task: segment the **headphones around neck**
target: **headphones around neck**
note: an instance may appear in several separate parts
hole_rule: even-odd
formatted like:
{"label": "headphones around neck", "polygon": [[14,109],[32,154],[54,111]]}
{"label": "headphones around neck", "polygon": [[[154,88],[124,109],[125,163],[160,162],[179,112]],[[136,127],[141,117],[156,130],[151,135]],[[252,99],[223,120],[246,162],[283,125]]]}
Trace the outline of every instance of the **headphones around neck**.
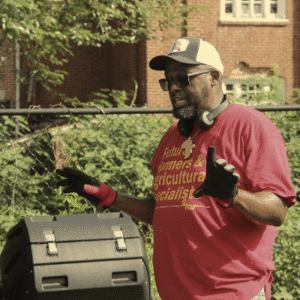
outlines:
{"label": "headphones around neck", "polygon": [[[196,121],[200,128],[206,130],[212,127],[215,118],[223,112],[231,102],[227,95],[224,95],[224,98],[221,104],[214,110],[210,112],[205,110],[201,111]],[[177,128],[180,134],[186,137],[187,137],[193,132],[194,126],[194,119],[180,119],[178,123]]]}

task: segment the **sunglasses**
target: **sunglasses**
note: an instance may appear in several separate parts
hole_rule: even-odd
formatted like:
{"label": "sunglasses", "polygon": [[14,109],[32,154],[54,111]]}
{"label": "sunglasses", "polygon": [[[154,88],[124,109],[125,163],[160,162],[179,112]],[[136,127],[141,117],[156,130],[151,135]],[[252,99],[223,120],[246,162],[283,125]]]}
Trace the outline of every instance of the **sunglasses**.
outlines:
{"label": "sunglasses", "polygon": [[178,88],[186,88],[190,83],[189,77],[197,75],[199,75],[207,73],[214,71],[215,70],[210,69],[208,70],[196,72],[190,74],[180,75],[174,78],[168,78],[160,79],[159,82],[161,87],[163,91],[168,91],[172,84],[174,82]]}

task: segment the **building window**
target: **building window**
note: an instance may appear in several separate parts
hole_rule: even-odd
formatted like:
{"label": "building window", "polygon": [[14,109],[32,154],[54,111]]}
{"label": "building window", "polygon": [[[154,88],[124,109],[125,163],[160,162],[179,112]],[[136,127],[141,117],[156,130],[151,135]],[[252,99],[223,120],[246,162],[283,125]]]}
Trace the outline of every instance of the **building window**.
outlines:
{"label": "building window", "polygon": [[261,84],[255,83],[251,83],[245,84],[247,83],[242,83],[241,86],[241,92],[240,97],[246,99],[251,100],[255,98],[253,97],[264,92],[269,92],[271,89],[269,85],[263,86]]}
{"label": "building window", "polygon": [[225,13],[228,14],[232,14],[233,12],[233,0],[225,0]]}
{"label": "building window", "polygon": [[263,17],[263,0],[241,0],[241,17],[252,18],[250,17],[255,17],[255,18],[259,17]]}
{"label": "building window", "polygon": [[242,1],[241,4],[241,16],[251,17],[250,16],[250,0],[240,0]]}
{"label": "building window", "polygon": [[263,3],[262,3],[263,1],[261,0],[254,0],[254,4],[253,2],[254,7],[253,8],[254,16],[257,16],[262,17],[262,11],[263,5],[262,7]]}
{"label": "building window", "polygon": [[0,109],[8,109],[12,108],[12,101],[0,101]]}
{"label": "building window", "polygon": [[[240,99],[240,103],[249,105],[266,104],[266,103],[271,104],[276,104],[274,103],[270,103],[267,98],[266,101],[262,101],[260,104],[255,101],[258,95],[265,95],[267,93],[272,91],[272,86],[265,82],[265,83],[261,80],[258,82],[252,81],[248,79],[230,79],[223,78],[223,92],[236,99]],[[283,78],[281,83],[282,89],[279,96],[282,100],[282,102],[285,102],[285,81]]]}
{"label": "building window", "polygon": [[273,14],[277,14],[278,12],[278,0],[271,0],[270,9],[270,13]]}
{"label": "building window", "polygon": [[259,22],[257,21],[271,22],[278,21],[276,22],[285,21],[286,23],[286,0],[221,0],[221,21],[234,21],[232,20],[240,21]]}
{"label": "building window", "polygon": [[253,99],[253,96],[257,95],[261,93],[269,92],[272,88],[268,85],[265,85],[261,83],[250,82],[242,80],[236,79],[224,79],[225,92],[230,96],[232,96],[243,99]]}

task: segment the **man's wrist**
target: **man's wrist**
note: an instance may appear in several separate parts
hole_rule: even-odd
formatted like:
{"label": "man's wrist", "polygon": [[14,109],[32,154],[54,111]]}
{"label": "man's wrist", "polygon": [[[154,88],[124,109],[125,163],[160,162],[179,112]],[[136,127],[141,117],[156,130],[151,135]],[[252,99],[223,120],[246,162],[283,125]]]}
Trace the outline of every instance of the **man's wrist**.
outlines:
{"label": "man's wrist", "polygon": [[105,199],[104,201],[100,201],[99,204],[102,210],[104,210],[110,207],[115,201],[117,197],[117,192],[116,192],[113,190],[110,191],[110,196]]}
{"label": "man's wrist", "polygon": [[234,206],[236,202],[235,203],[235,198],[238,194],[239,191],[238,190],[237,188],[236,191],[235,191],[233,196],[229,201],[227,200],[220,201],[223,203],[221,204],[219,199],[217,202],[217,204],[221,207],[225,209],[226,209],[230,208]]}

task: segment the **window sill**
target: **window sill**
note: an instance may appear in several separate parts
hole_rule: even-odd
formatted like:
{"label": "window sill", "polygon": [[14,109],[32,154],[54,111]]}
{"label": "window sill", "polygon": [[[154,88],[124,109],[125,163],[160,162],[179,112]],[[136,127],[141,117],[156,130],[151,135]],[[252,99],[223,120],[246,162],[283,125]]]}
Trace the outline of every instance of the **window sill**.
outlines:
{"label": "window sill", "polygon": [[220,25],[225,25],[244,26],[287,26],[290,20],[286,19],[274,19],[256,18],[258,19],[250,18],[228,18],[226,19],[220,19],[219,22]]}

